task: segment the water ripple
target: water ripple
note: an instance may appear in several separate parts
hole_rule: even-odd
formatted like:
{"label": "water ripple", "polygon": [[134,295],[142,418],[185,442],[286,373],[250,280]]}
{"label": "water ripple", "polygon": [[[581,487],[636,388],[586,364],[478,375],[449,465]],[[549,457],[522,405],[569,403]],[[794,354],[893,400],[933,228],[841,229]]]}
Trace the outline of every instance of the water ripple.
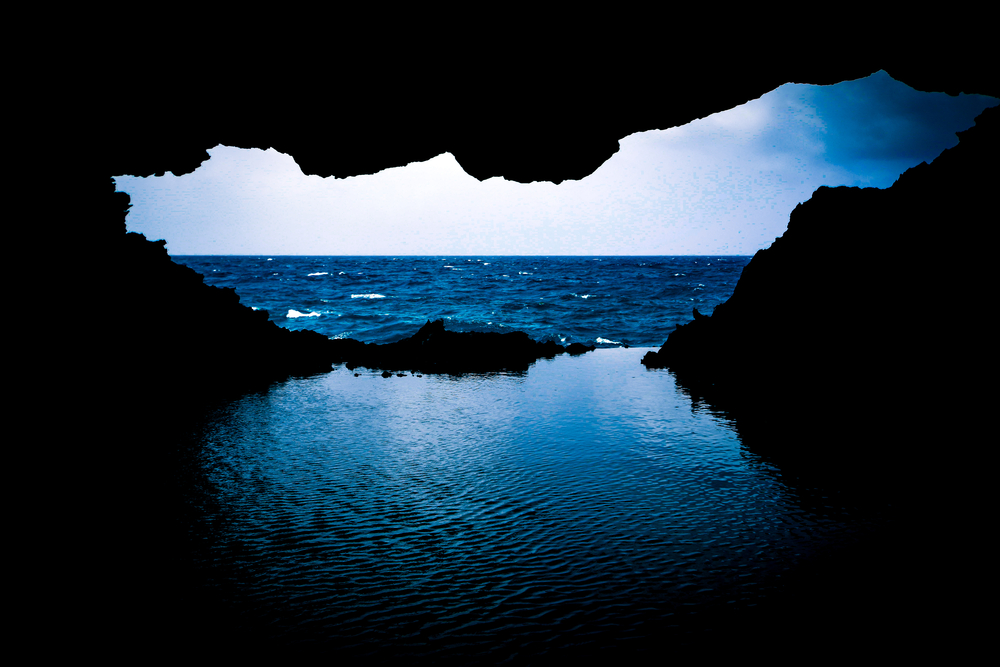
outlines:
{"label": "water ripple", "polygon": [[877,517],[833,504],[804,507],[779,477],[745,450],[727,420],[692,409],[666,372],[645,371],[638,362],[645,350],[632,347],[539,361],[528,373],[391,379],[342,371],[286,383],[227,405],[207,422],[185,479],[196,563],[256,634],[298,641],[318,641],[386,660],[396,656],[490,655],[489,660],[569,646],[613,646],[714,604],[755,604],[804,553],[876,522]]}

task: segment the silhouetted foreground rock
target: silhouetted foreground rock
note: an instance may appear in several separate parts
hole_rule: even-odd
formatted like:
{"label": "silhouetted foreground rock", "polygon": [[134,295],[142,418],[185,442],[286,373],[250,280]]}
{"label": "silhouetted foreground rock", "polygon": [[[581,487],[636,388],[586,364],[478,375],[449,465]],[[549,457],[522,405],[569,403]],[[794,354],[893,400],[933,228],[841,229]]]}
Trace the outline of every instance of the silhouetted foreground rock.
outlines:
{"label": "silhouetted foreground rock", "polygon": [[983,390],[996,376],[995,336],[990,314],[995,299],[992,227],[997,219],[996,172],[1000,110],[986,110],[955,146],[932,162],[907,170],[890,189],[822,188],[792,212],[787,231],[769,248],[758,252],[743,272],[731,298],[707,317],[695,312],[693,321],[674,330],[660,350],[642,359],[648,367],[668,367],[696,404],[702,402],[734,419],[742,444],[758,461],[774,466],[790,489],[824,489],[892,508],[894,522],[883,534],[842,550],[821,552],[789,575],[785,596],[771,600],[753,621],[765,637],[775,628],[811,647],[838,643],[852,652],[913,646],[952,657],[964,636],[986,636],[977,597],[993,567],[985,530],[994,520],[993,478],[982,464],[983,447],[995,430],[992,390]]}
{"label": "silhouetted foreground rock", "polygon": [[[677,327],[659,351],[643,357],[645,366],[670,368],[688,391],[735,416],[742,435],[767,434],[756,441],[783,453],[819,459],[825,467],[839,463],[858,469],[903,471],[926,453],[924,449],[958,437],[983,403],[979,380],[994,377],[996,367],[991,330],[983,305],[993,301],[992,261],[977,249],[990,222],[999,219],[995,194],[998,108],[981,113],[975,126],[960,134],[959,145],[904,173],[890,189],[821,188],[792,212],[786,232],[745,267],[731,298],[708,317],[694,311],[694,321]],[[816,446],[819,439],[833,447]]]}
{"label": "silhouetted foreground rock", "polygon": [[428,321],[413,337],[389,344],[366,344],[352,339],[332,340],[333,358],[338,362],[346,362],[348,370],[363,366],[371,369],[406,370],[415,372],[460,374],[469,372],[522,371],[539,358],[550,358],[563,353],[577,354],[595,349],[578,343],[571,344],[568,349],[551,341],[543,342],[534,341],[525,332],[454,332],[445,330],[443,319],[432,322]]}
{"label": "silhouetted foreground rock", "polygon": [[174,391],[187,398],[223,393],[294,375],[303,375],[330,370],[332,359],[328,338],[312,331],[289,331],[270,322],[267,313],[241,305],[234,289],[210,287],[196,271],[171,261],[162,241],[148,241],[141,234],[129,233],[122,237],[114,266],[121,279],[105,287],[113,294],[117,312],[108,315],[109,325],[103,332],[122,356],[115,360],[124,385],[140,391]]}
{"label": "silhouetted foreground rock", "polygon": [[[270,321],[267,312],[243,306],[234,290],[209,286],[195,270],[173,263],[165,249],[165,241],[148,241],[140,234],[128,233],[119,238],[116,252],[105,265],[109,279],[98,291],[110,296],[101,300],[102,308],[114,303],[113,312],[104,313],[109,325],[96,333],[93,348],[106,348],[107,371],[116,379],[113,391],[124,393],[116,401],[147,403],[164,400],[178,407],[245,390],[294,375],[306,375],[330,371],[333,363],[347,362],[349,368],[362,366],[374,369],[417,371],[427,373],[454,373],[526,370],[533,361],[568,351],[562,345],[536,342],[523,332],[491,333],[445,331],[443,321],[428,322],[413,337],[391,344],[367,344],[353,339],[333,340],[311,330],[289,331]],[[108,206],[112,214],[122,216],[128,211],[128,195],[115,192],[111,185],[111,196],[118,205]],[[574,343],[568,352],[575,354],[595,349]]]}
{"label": "silhouetted foreground rock", "polygon": [[[724,28],[708,8],[682,20],[673,7],[595,17],[590,28],[567,30],[560,19],[547,28],[531,20],[541,38],[511,48],[507,39],[492,39],[480,31],[445,30],[437,19],[429,35],[412,16],[394,30],[380,30],[365,37],[364,53],[376,53],[399,67],[378,67],[342,40],[333,45],[322,32],[310,40],[296,23],[294,48],[261,50],[260,35],[275,30],[270,18],[257,30],[216,30],[211,44],[201,41],[205,31],[197,21],[164,32],[174,37],[149,50],[172,53],[167,62],[119,61],[113,78],[85,77],[89,112],[96,117],[115,118],[115,130],[93,137],[89,125],[77,130],[96,146],[85,156],[105,174],[190,173],[209,157],[206,151],[217,145],[272,148],[292,156],[305,173],[343,178],[405,165],[450,152],[467,173],[480,180],[498,176],[524,183],[584,178],[616,153],[620,139],[635,132],[679,126],[755,99],[786,82],[829,84],[864,77],[880,69],[917,90],[999,94],[992,54],[993,32],[984,22],[967,21],[949,37],[935,18],[908,16],[903,30],[897,12],[866,12],[863,20],[849,16],[775,22],[746,14]],[[698,33],[699,50],[714,56],[697,58],[686,40],[663,40],[659,30],[670,23]],[[350,61],[352,75],[338,78],[338,96],[351,104],[328,104],[329,90],[315,83]],[[787,57],[789,35],[808,34],[811,48]],[[459,54],[485,66],[472,80],[463,67],[448,65]],[[129,110],[120,109],[122,81],[150,83],[129,86]],[[497,30],[499,36],[522,30],[523,19],[512,13],[508,30]],[[935,43],[913,49],[913,34],[933,34]],[[79,72],[101,71],[107,58],[97,57]],[[358,22],[341,18],[345,25],[383,24],[383,16]],[[858,36],[851,49],[837,48],[846,33]],[[95,56],[85,47],[73,51],[75,60]],[[227,88],[219,90],[218,71],[226,70]],[[385,117],[407,99],[406,113]],[[198,50],[177,49],[177,44],[197,42]],[[609,26],[630,25],[627,37]],[[232,54],[259,54],[234,63]],[[610,48],[608,40],[623,40],[622,48]],[[98,43],[111,43],[118,35],[111,33]],[[192,31],[187,39],[175,38],[183,29]],[[927,23],[915,30],[913,20]]]}

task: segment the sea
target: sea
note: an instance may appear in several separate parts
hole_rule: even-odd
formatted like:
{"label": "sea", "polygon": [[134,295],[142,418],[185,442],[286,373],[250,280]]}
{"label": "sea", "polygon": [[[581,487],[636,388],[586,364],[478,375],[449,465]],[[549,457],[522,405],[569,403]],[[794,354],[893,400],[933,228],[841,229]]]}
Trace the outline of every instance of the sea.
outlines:
{"label": "sea", "polygon": [[597,346],[591,353],[537,360],[526,372],[382,377],[381,372],[336,367],[329,373],[286,380],[213,407],[176,443],[182,459],[177,480],[192,577],[228,626],[267,645],[314,648],[368,663],[548,664],[564,655],[627,655],[630,649],[657,652],[719,639],[711,630],[787,594],[786,583],[812,561],[875,535],[889,522],[890,507],[803,481],[749,446],[729,416],[689,397],[669,370],[647,370],[639,360],[698,310],[707,315],[730,295],[749,257],[386,257],[178,256],[173,259],[201,273],[208,284],[234,288],[245,305],[266,310],[277,325],[383,344],[410,336],[428,320],[444,319],[448,330],[524,331],[536,339]]}
{"label": "sea", "polygon": [[172,259],[201,273],[208,284],[235,289],[245,306],[267,310],[273,322],[290,329],[311,329],[333,338],[353,338],[368,343],[394,342],[414,334],[428,320],[444,319],[448,331],[525,331],[534,339],[609,347],[662,345],[675,325],[691,321],[693,307],[706,315],[729,297],[749,256],[710,257],[463,257],[302,257],[179,256]]}

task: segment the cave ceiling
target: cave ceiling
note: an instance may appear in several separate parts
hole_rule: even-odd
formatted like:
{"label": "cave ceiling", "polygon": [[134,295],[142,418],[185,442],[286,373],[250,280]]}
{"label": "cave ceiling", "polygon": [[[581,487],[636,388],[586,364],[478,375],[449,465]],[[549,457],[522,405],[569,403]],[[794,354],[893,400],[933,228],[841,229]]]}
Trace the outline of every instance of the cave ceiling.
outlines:
{"label": "cave ceiling", "polygon": [[86,93],[96,104],[106,126],[80,130],[94,142],[92,167],[106,175],[184,174],[195,170],[213,146],[272,148],[292,156],[305,173],[342,178],[425,160],[450,151],[468,173],[481,180],[497,176],[520,182],[577,180],[590,174],[618,150],[618,140],[635,132],[677,126],[752,100],[787,82],[825,84],[864,77],[881,69],[918,90],[1000,95],[991,38],[981,33],[939,44],[870,26],[846,40],[834,30],[722,38],[718,36],[677,46],[672,39],[691,35],[675,24],[671,29],[607,41],[594,37],[570,43],[549,39],[544,50],[478,43],[474,37],[455,41],[437,39],[431,47],[417,39],[360,49],[311,44],[287,53],[264,48],[268,40],[223,42],[211,51],[149,59],[118,56],[106,81],[88,79]]}

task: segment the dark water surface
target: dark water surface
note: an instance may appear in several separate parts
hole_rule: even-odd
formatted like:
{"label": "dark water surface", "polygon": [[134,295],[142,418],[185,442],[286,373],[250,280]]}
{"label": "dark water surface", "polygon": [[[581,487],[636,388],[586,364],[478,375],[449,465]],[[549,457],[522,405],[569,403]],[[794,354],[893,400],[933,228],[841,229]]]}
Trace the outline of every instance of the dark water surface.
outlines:
{"label": "dark water surface", "polygon": [[545,660],[568,650],[621,651],[663,635],[685,642],[729,610],[751,609],[779,592],[785,575],[818,553],[862,540],[886,524],[886,509],[789,482],[779,469],[745,448],[729,420],[693,405],[667,371],[648,371],[638,363],[647,348],[599,349],[586,355],[542,360],[521,374],[385,377],[365,371],[358,377],[342,368],[325,375],[287,381],[217,408],[188,438],[178,479],[193,569],[225,613],[259,642],[327,648],[335,655],[391,662],[453,660],[464,663]]}
{"label": "dark water surface", "polygon": [[179,256],[172,259],[201,273],[208,284],[236,289],[244,305],[265,309],[278,325],[291,329],[310,328],[330,337],[347,337],[374,343],[393,342],[412,335],[428,320],[444,319],[449,331],[526,331],[533,339],[611,347],[624,345],[660,347],[676,324],[690,322],[695,306],[706,315],[730,296],[749,256],[616,257],[293,257]]}

